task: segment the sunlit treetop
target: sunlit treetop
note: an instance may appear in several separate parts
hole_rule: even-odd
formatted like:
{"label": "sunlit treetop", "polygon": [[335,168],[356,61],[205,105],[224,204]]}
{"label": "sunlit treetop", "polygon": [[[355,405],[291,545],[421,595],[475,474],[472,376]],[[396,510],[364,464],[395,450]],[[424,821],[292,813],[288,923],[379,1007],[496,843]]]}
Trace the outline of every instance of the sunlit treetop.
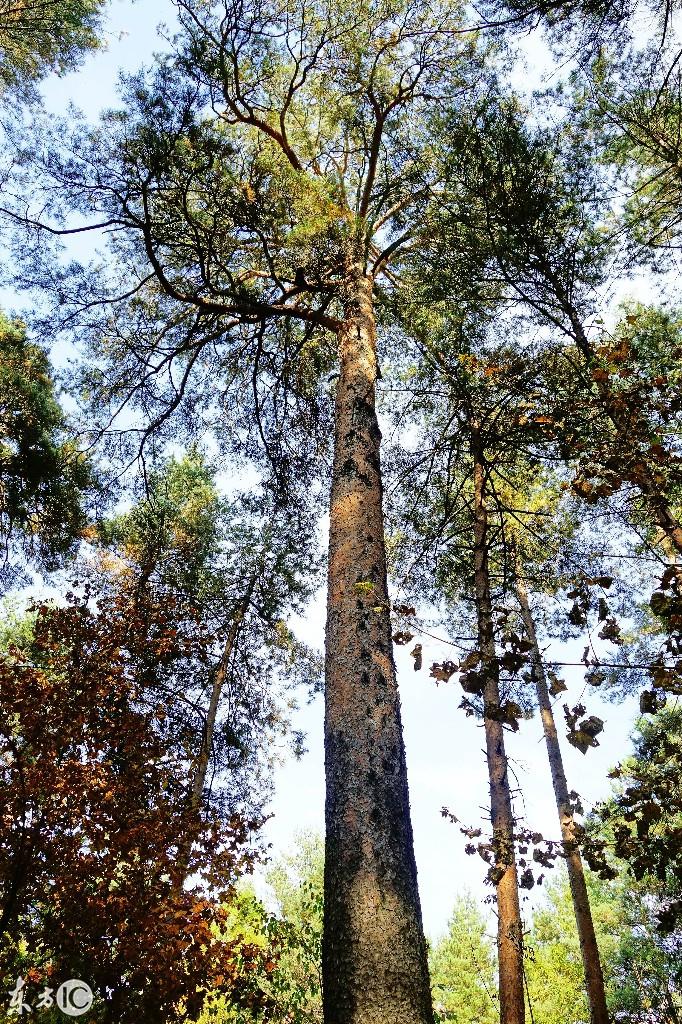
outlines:
{"label": "sunlit treetop", "polygon": [[76,65],[84,52],[99,46],[99,32],[103,0],[0,0],[0,86],[23,84],[43,78],[50,72],[65,72]]}
{"label": "sunlit treetop", "polygon": [[645,25],[652,29],[657,39],[665,40],[671,29],[673,17],[678,6],[677,0],[663,0],[662,4],[651,0],[488,0],[481,11],[494,27],[527,29],[542,22],[552,30],[553,42],[560,42],[578,36],[596,50],[603,42],[615,42],[630,38]]}
{"label": "sunlit treetop", "polygon": [[219,491],[214,465],[194,447],[179,458],[170,458],[147,474],[145,493],[128,511],[100,525],[97,538],[107,572],[120,583],[132,589],[149,586],[158,597],[171,592],[201,611],[206,621],[219,622],[229,619],[244,593],[250,589],[260,617],[273,624],[291,607],[299,611],[315,584],[319,563],[316,551],[314,524],[306,509],[280,508],[267,490],[252,489],[226,496]]}
{"label": "sunlit treetop", "polygon": [[[334,304],[350,260],[378,270],[387,263],[389,245],[406,244],[411,214],[429,199],[432,183],[422,171],[430,159],[429,125],[433,109],[446,102],[451,104],[472,89],[476,71],[471,34],[464,33],[459,10],[453,6],[397,2],[356,5],[314,4],[207,4],[183,2],[178,5],[184,32],[179,56],[150,82],[131,82],[128,111],[118,119],[124,140],[122,173],[127,183],[126,212],[144,230],[146,255],[167,292],[206,311],[286,317],[334,328]],[[178,81],[178,63],[186,78]]]}
{"label": "sunlit treetop", "polygon": [[[254,423],[250,403],[258,405],[259,426],[285,448],[284,418],[315,402],[315,389],[334,364],[333,336],[342,318],[349,276],[359,271],[381,276],[388,287],[405,248],[422,243],[424,207],[437,199],[440,171],[434,156],[438,110],[466,103],[485,78],[483,56],[458,4],[390,1],[364,4],[179,3],[180,30],[171,53],[154,70],[126,81],[123,109],[109,114],[100,130],[60,134],[53,153],[31,192],[43,210],[22,208],[21,215],[45,219],[47,207],[64,202],[63,213],[78,209],[90,225],[106,226],[115,258],[106,270],[60,277],[59,309],[51,327],[66,319],[81,340],[92,336],[94,357],[106,368],[88,381],[88,398],[99,412],[138,403],[155,430],[169,423],[168,408],[193,411],[212,402],[241,422]],[[42,282],[52,288],[49,266],[38,253]],[[303,424],[308,438],[318,424],[312,417]]]}

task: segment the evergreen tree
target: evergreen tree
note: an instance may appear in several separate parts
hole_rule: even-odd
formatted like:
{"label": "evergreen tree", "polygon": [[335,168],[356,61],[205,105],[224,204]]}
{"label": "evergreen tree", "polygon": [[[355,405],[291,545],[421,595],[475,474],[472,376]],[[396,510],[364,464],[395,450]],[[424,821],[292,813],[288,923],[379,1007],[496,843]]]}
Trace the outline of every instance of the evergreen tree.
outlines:
{"label": "evergreen tree", "polygon": [[[241,886],[238,900],[230,906],[230,923],[225,933],[228,938],[236,936],[270,953],[272,959],[267,962],[259,980],[270,999],[267,1008],[267,1019],[284,1024],[319,1024],[322,1020],[321,964],[324,852],[321,838],[311,833],[297,836],[292,850],[276,859],[266,877],[276,902],[275,914],[267,912],[252,886]],[[250,1013],[219,994],[210,994],[198,1024],[250,1024],[263,1019],[258,1007]]]}
{"label": "evergreen tree", "polygon": [[[630,311],[610,337],[601,332],[600,293],[612,278],[618,255],[612,233],[602,230],[610,212],[608,183],[598,178],[594,140],[578,136],[566,122],[557,130],[528,128],[514,99],[487,98],[472,118],[453,118],[446,160],[449,184],[434,224],[430,249],[420,251],[421,274],[434,301],[486,298],[494,286],[499,297],[520,304],[532,321],[548,328],[556,340],[546,347],[547,386],[560,399],[546,413],[566,439],[561,454],[580,463],[574,489],[588,500],[616,492],[627,483],[639,492],[643,514],[660,529],[673,549],[682,552],[682,532],[677,505],[679,474],[674,440],[677,409],[674,394],[657,393],[663,383],[654,371],[649,377],[646,356],[633,340],[639,313]],[[633,393],[628,394],[628,376],[633,375]],[[646,395],[638,390],[647,376]],[[659,409],[666,405],[663,421]]]}
{"label": "evergreen tree", "polygon": [[3,0],[0,4],[0,85],[25,85],[54,71],[63,72],[74,67],[84,52],[99,45],[98,31],[100,27],[102,0]]}
{"label": "evergreen tree", "polygon": [[636,880],[648,879],[651,885],[657,879],[665,894],[658,908],[659,925],[665,930],[672,931],[682,918],[682,859],[680,845],[682,841],[682,799],[679,770],[682,729],[682,713],[679,706],[661,709],[651,719],[642,719],[635,734],[634,753],[613,770],[612,776],[622,781],[614,796],[600,808],[600,816],[613,840],[615,855],[628,862]]}
{"label": "evergreen tree", "polygon": [[94,482],[90,465],[74,440],[69,437],[66,418],[58,402],[47,356],[41,347],[29,340],[23,323],[0,316],[0,535],[5,547],[4,578],[10,581],[19,569],[9,559],[19,545],[25,554],[49,562],[71,550],[86,526],[86,493]]}
{"label": "evergreen tree", "polygon": [[[404,458],[400,471],[404,490],[401,520],[413,530],[403,542],[405,559],[416,579],[410,582],[412,594],[422,584],[427,595],[451,603],[447,618],[468,621],[467,603],[473,600],[477,619],[477,648],[459,661],[433,665],[432,676],[445,681],[459,671],[467,713],[482,712],[488,743],[493,833],[502,817],[494,805],[496,775],[507,790],[506,863],[523,866],[522,886],[534,885],[533,871],[515,849],[529,845],[513,814],[504,764],[504,727],[518,729],[518,718],[533,705],[527,684],[534,682],[546,739],[563,843],[537,854],[541,864],[550,864],[557,853],[568,859],[593,1021],[608,1021],[603,979],[579,849],[585,831],[574,820],[574,797],[566,781],[550,698],[567,688],[552,669],[549,683],[542,659],[527,589],[554,596],[565,588],[590,606],[589,585],[611,586],[612,579],[600,573],[604,551],[595,559],[584,535],[576,547],[576,508],[556,470],[556,444],[551,431],[552,418],[542,411],[543,392],[536,390],[543,366],[530,352],[520,357],[513,349],[492,345],[486,335],[502,329],[499,321],[482,326],[471,316],[455,334],[447,312],[440,321],[432,308],[425,321],[429,329],[422,342],[422,364],[410,374],[410,425],[422,431],[419,442]],[[581,706],[568,712],[569,742],[586,752],[596,741],[604,723]],[[600,637],[618,639],[618,628],[603,597],[599,599]],[[501,948],[510,920],[521,921],[518,906],[511,913],[500,904],[500,871],[496,873]],[[510,990],[501,960],[500,1001],[503,1015]],[[608,874],[602,850],[589,849],[589,862]],[[576,602],[568,620],[578,625],[588,622]],[[593,669],[585,678],[596,685],[605,677]],[[495,673],[496,692],[486,685],[489,671]],[[521,987],[524,972],[520,959],[515,969]],[[599,536],[599,546],[608,549],[608,540]]]}
{"label": "evergreen tree", "polygon": [[324,863],[324,846],[321,837],[313,834],[303,834],[297,837],[295,846],[291,853],[280,858],[268,872],[267,880],[275,895],[278,913],[289,926],[289,938],[278,964],[279,979],[273,979],[276,990],[278,980],[299,1018],[307,1024],[322,1024],[322,968],[321,949],[323,925]]}
{"label": "evergreen tree", "polygon": [[485,352],[487,324],[475,326],[474,320],[429,316],[426,321],[431,330],[423,344],[423,362],[411,381],[410,408],[414,416],[422,411],[423,442],[406,462],[414,462],[412,474],[404,473],[404,506],[402,518],[413,530],[404,555],[409,565],[419,564],[418,577],[428,595],[451,606],[450,617],[465,615],[475,629],[474,647],[457,663],[449,661],[432,667],[432,676],[446,681],[458,671],[465,696],[461,706],[483,720],[490,793],[491,843],[485,848],[490,867],[488,879],[496,888],[500,1016],[505,1024],[524,1020],[523,939],[516,846],[517,831],[505,743],[505,728],[517,729],[523,709],[519,702],[518,669],[525,664],[522,642],[516,633],[510,636],[511,650],[502,652],[507,617],[499,615],[506,588],[505,552],[509,543],[504,513],[532,527],[534,511],[518,506],[517,494],[509,483],[523,458],[520,447],[542,437],[543,423],[518,423],[518,402],[534,375],[533,363],[498,345]]}
{"label": "evergreen tree", "polygon": [[[459,11],[446,3],[426,6],[408,0],[350,5],[204,3],[182,0],[176,53],[150,78],[131,81],[124,110],[104,130],[84,138],[71,158],[51,160],[47,172],[66,197],[89,216],[116,226],[115,250],[127,282],[120,292],[107,291],[106,319],[96,305],[106,287],[99,279],[93,296],[78,273],[59,290],[72,324],[104,318],[115,370],[108,396],[150,396],[147,408],[159,410],[147,431],[159,431],[175,410],[195,404],[194,381],[212,363],[227,386],[241,426],[249,416],[280,482],[290,468],[297,410],[313,406],[319,371],[331,356],[338,360],[331,497],[326,682],[327,807],[324,968],[328,1023],[371,1020],[430,1021],[431,1015],[425,948],[417,890],[398,699],[391,649],[375,392],[378,373],[375,304],[382,274],[390,286],[390,265],[422,237],[424,208],[432,199],[437,181],[415,187],[419,168],[429,166],[432,107],[463,102],[481,70],[471,41],[462,34]],[[91,179],[92,167],[106,168],[106,181]]]}
{"label": "evergreen tree", "polygon": [[[645,1021],[655,1024],[677,1024],[682,1001],[680,987],[679,935],[663,938],[657,933],[650,901],[655,892],[634,880],[620,861],[616,881],[602,882],[589,875],[588,886],[599,944],[603,955],[609,1011],[613,1019],[630,1024]],[[534,912],[529,942],[530,955],[527,967],[529,990],[536,1019],[553,1024],[586,1020],[587,1013],[580,958],[579,944],[572,911],[572,901],[567,876],[561,875],[547,888],[547,901]]]}
{"label": "evergreen tree", "polygon": [[609,1018],[600,953],[595,931],[585,875],[574,818],[574,807],[567,782],[559,740],[551,702],[549,687],[527,591],[522,578],[517,575],[516,592],[527,637],[531,644],[530,658],[544,734],[563,844],[575,918],[579,939],[592,1024],[608,1024]]}
{"label": "evergreen tree", "polygon": [[[546,887],[546,902],[535,911],[528,940],[529,953],[527,971],[530,999],[535,1018],[553,1024],[570,1021],[577,1022],[589,1019],[590,1011],[586,997],[582,958],[571,891],[563,873]],[[612,897],[606,883],[595,882],[590,878],[589,891],[600,950],[602,954],[608,981],[612,980],[611,967],[618,945],[617,931],[621,918],[621,909],[616,898]],[[609,986],[609,1012],[614,1013],[613,989]]]}
{"label": "evergreen tree", "polygon": [[681,81],[677,58],[677,47],[671,39],[672,46],[644,48],[642,52],[622,54],[609,47],[590,67],[586,82],[580,82],[576,89],[585,131],[594,135],[601,151],[601,158],[614,169],[626,197],[622,213],[630,247],[654,269],[662,270],[674,264],[674,252],[678,245],[680,212],[682,200],[677,162],[679,149],[680,95]]}
{"label": "evergreen tree", "polygon": [[440,1021],[456,1024],[494,1024],[498,1017],[496,1004],[494,946],[487,934],[487,924],[471,895],[466,893],[455,902],[446,933],[435,945],[431,954],[430,963],[435,1010]]}
{"label": "evergreen tree", "polygon": [[138,614],[145,615],[147,608],[166,604],[190,633],[199,628],[212,637],[205,664],[196,666],[192,678],[166,681],[161,692],[152,687],[145,697],[150,704],[161,698],[166,707],[166,729],[189,760],[191,781],[190,802],[195,813],[208,806],[219,809],[226,821],[234,812],[259,814],[270,791],[271,745],[288,732],[288,693],[296,687],[315,690],[322,667],[319,658],[295,637],[285,620],[301,609],[318,579],[319,561],[309,520],[278,508],[266,492],[220,496],[211,467],[195,449],[180,459],[172,458],[148,476],[147,493],[126,513],[102,525],[87,574],[96,590],[125,595]]}

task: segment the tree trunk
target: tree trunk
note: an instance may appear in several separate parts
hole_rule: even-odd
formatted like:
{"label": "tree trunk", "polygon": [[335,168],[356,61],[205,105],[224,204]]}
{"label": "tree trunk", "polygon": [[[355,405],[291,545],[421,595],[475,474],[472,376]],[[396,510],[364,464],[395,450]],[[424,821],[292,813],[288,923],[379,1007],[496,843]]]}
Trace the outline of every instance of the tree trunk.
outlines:
{"label": "tree trunk", "polygon": [[257,580],[255,574],[250,580],[246,591],[236,607],[224,646],[221,660],[215,672],[202,740],[195,764],[190,800],[192,810],[198,810],[201,806],[215,730],[216,717],[234,647],[245,615],[250,603]]}
{"label": "tree trunk", "polygon": [[498,927],[497,941],[499,972],[500,1024],[523,1024],[525,1017],[523,950],[523,929],[521,920],[514,840],[514,821],[502,723],[491,717],[500,707],[499,672],[495,644],[488,558],[488,527],[485,494],[485,471],[479,432],[475,426],[472,435],[472,452],[474,459],[474,546],[475,590],[482,669],[486,676],[483,692],[486,747],[489,778],[491,819],[495,856]]}
{"label": "tree trunk", "polygon": [[664,993],[667,1012],[667,1016],[669,1024],[679,1024],[679,1014],[669,987],[667,983],[666,984]]}
{"label": "tree trunk", "polygon": [[340,374],[336,390],[335,449],[331,494],[325,675],[326,840],[323,951],[324,1024],[429,1024],[433,1021],[426,953],[417,883],[398,692],[393,658],[387,581],[379,453],[380,435],[375,408],[377,370],[372,279],[356,269],[349,277],[344,323],[339,331]]}
{"label": "tree trunk", "polygon": [[[236,607],[228,632],[220,661],[214,674],[208,708],[200,746],[194,763],[189,798],[189,811],[197,815],[201,809],[211,751],[213,744],[217,714],[235,644],[245,615],[251,601],[257,578],[255,573],[250,580],[246,591]],[[187,876],[192,844],[185,843],[181,848],[178,855],[178,885],[181,889]]]}
{"label": "tree trunk", "polygon": [[533,646],[530,653],[532,670],[537,692],[567,866],[570,887],[580,944],[590,1011],[590,1024],[608,1024],[609,1018],[606,1001],[603,975],[591,911],[582,860],[574,833],[574,821],[559,741],[548,690],[545,673],[527,593],[521,578],[517,574],[516,587],[518,600],[528,639]]}

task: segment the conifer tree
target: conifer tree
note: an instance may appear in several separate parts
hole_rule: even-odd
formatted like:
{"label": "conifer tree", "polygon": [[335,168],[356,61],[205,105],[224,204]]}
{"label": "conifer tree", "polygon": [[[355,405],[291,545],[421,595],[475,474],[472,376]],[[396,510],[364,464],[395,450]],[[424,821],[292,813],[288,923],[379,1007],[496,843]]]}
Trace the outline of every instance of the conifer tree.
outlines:
{"label": "conifer tree", "polygon": [[[424,6],[409,0],[362,4],[216,3],[182,0],[178,6],[182,29],[175,54],[150,78],[131,82],[112,137],[111,125],[83,139],[70,159],[54,156],[47,168],[51,196],[59,180],[62,197],[112,229],[126,285],[106,293],[106,316],[98,315],[110,348],[109,397],[148,396],[147,410],[159,410],[148,430],[160,430],[175,410],[192,407],[200,371],[216,366],[243,429],[247,418],[256,426],[280,480],[291,467],[291,412],[315,405],[319,369],[338,359],[335,399],[326,647],[326,857],[324,961],[325,1019],[330,1023],[375,1021],[425,1022],[431,1019],[426,953],[418,898],[386,579],[379,441],[375,397],[378,363],[375,303],[382,274],[390,287],[392,262],[423,236],[423,212],[437,184],[418,175],[431,161],[429,135],[434,108],[464,102],[480,71],[472,41],[463,34],[459,11],[445,3]],[[103,283],[86,299],[83,274],[59,284],[63,306],[76,323],[93,322]]]}
{"label": "conifer tree", "polygon": [[69,437],[66,418],[58,402],[48,359],[42,348],[28,338],[25,325],[0,315],[0,536],[5,550],[4,567],[0,567],[0,579],[11,581],[19,570],[16,562],[22,548],[25,557],[35,557],[38,561],[51,563],[71,550],[86,525],[86,493],[94,482],[91,466],[73,438]]}
{"label": "conifer tree", "polygon": [[[521,1024],[525,1018],[523,936],[517,864],[517,822],[512,803],[512,787],[505,743],[505,728],[517,729],[522,709],[502,675],[503,669],[518,669],[517,652],[501,653],[499,609],[505,586],[499,570],[504,561],[498,552],[508,544],[500,518],[499,485],[518,463],[518,424],[514,430],[514,406],[509,402],[533,376],[533,367],[500,346],[488,357],[480,354],[482,327],[445,315],[441,321],[430,311],[421,380],[411,379],[410,409],[423,409],[425,434],[410,475],[406,474],[403,519],[414,533],[413,546],[421,549],[417,560],[411,543],[405,552],[406,563],[420,562],[419,580],[430,579],[425,592],[452,605],[472,602],[476,645],[458,664],[448,661],[432,667],[432,676],[446,681],[458,671],[465,695],[462,707],[483,719],[490,795],[491,838],[488,880],[495,886],[500,1020],[506,1024]],[[542,422],[529,430],[529,441],[542,432]],[[511,509],[518,511],[512,491]]]}
{"label": "conifer tree", "polygon": [[[468,713],[476,709],[472,702],[482,694],[482,710],[488,741],[488,761],[493,799],[498,751],[505,760],[503,727],[518,729],[518,719],[529,702],[527,684],[534,682],[545,735],[562,836],[549,859],[541,851],[541,863],[550,863],[558,851],[568,862],[592,1021],[609,1021],[603,978],[580,854],[584,830],[574,820],[574,804],[566,780],[537,632],[526,586],[551,594],[576,586],[581,594],[592,571],[604,587],[613,581],[598,574],[602,559],[590,555],[587,541],[580,558],[575,555],[576,509],[567,510],[566,485],[554,469],[557,454],[551,418],[543,410],[542,363],[530,350],[520,357],[513,348],[493,345],[485,335],[503,332],[500,319],[486,325],[481,310],[460,322],[445,301],[439,313],[432,307],[420,326],[427,328],[421,338],[421,364],[410,375],[410,423],[420,431],[420,444],[404,456],[401,471],[403,494],[400,521],[409,523],[410,543],[403,541],[405,562],[416,570],[428,596],[457,604],[447,617],[461,619],[463,605],[474,596],[478,627],[477,649],[457,664],[449,660],[431,667],[435,680],[446,680],[459,671]],[[569,740],[586,752],[604,724],[594,715],[577,722],[585,708],[570,725]],[[509,805],[506,838],[515,862],[520,831]],[[601,636],[617,636],[617,627],[602,597],[600,605]],[[500,1007],[504,1019],[511,990],[500,958]],[[516,916],[505,913],[498,883],[499,924]],[[589,861],[607,874],[609,870],[590,849]],[[552,673],[553,695],[567,687]],[[488,665],[495,674],[496,691],[487,683]],[[523,885],[533,885],[532,872],[524,871]],[[502,689],[499,681],[503,670],[508,676]],[[604,677],[587,672],[587,681]],[[523,964],[516,966],[522,984]],[[496,819],[493,802],[493,838]]]}
{"label": "conifer tree", "polygon": [[456,1024],[493,1024],[496,1020],[494,946],[487,934],[487,923],[471,894],[466,893],[455,901],[446,934],[434,944],[430,959],[435,1007],[441,1021]]}
{"label": "conifer tree", "polygon": [[15,85],[24,86],[47,75],[51,71],[61,72],[72,69],[84,52],[99,45],[99,33],[103,0],[0,0],[0,86]]}
{"label": "conifer tree", "polygon": [[682,197],[678,167],[680,147],[679,125],[682,112],[680,102],[682,82],[675,36],[664,46],[643,46],[638,51],[621,53],[615,46],[604,49],[586,70],[585,80],[577,84],[573,102],[578,108],[583,132],[593,136],[601,159],[615,171],[619,187],[626,195],[621,215],[627,246],[632,256],[643,260],[655,273],[673,267],[678,244]]}
{"label": "conifer tree", "polygon": [[518,574],[516,581],[516,592],[526,633],[531,645],[530,658],[547,750],[565,857],[584,970],[591,1024],[608,1024],[609,1018],[600,953],[595,932],[584,869],[574,822],[574,810],[566,777],[545,669],[538,641],[534,618],[523,578]]}
{"label": "conifer tree", "polygon": [[[602,229],[609,213],[608,190],[595,171],[595,149],[590,139],[577,139],[566,123],[566,132],[527,129],[516,101],[488,97],[473,119],[453,119],[446,162],[450,170],[448,191],[444,194],[423,276],[432,283],[436,302],[448,295],[458,302],[460,287],[470,296],[486,295],[494,287],[498,295],[526,310],[531,321],[547,327],[554,336],[546,386],[558,391],[559,402],[548,412],[564,430],[563,457],[579,462],[575,490],[588,499],[614,493],[627,481],[639,491],[644,512],[677,552],[682,552],[682,531],[677,503],[679,469],[674,444],[677,403],[673,392],[666,399],[664,379],[655,373],[647,374],[646,340],[633,344],[639,312],[628,313],[611,337],[602,334],[599,295],[617,267],[617,254],[611,234]],[[563,404],[560,395],[567,382],[569,395]],[[647,375],[646,391],[637,390]],[[634,386],[628,395],[630,375]]]}
{"label": "conifer tree", "polygon": [[635,733],[634,753],[613,770],[612,776],[619,781],[618,790],[599,809],[600,816],[613,842],[615,855],[628,862],[636,880],[647,879],[655,885],[658,881],[663,899],[658,901],[658,926],[665,933],[671,933],[677,928],[682,917],[682,873],[680,859],[680,824],[682,812],[682,796],[679,771],[682,715],[678,706],[661,709],[653,718],[641,720]]}
{"label": "conifer tree", "polygon": [[254,493],[220,496],[209,463],[194,449],[180,459],[172,458],[148,475],[147,491],[127,513],[101,524],[86,576],[95,590],[125,595],[138,616],[159,605],[173,608],[178,624],[185,623],[189,633],[202,629],[211,639],[208,664],[195,665],[194,676],[179,680],[159,692],[152,686],[144,699],[152,706],[160,698],[166,707],[166,730],[189,761],[190,809],[196,815],[214,808],[227,820],[236,812],[258,817],[271,788],[266,776],[273,763],[267,749],[287,732],[287,691],[297,687],[314,690],[322,666],[318,657],[294,636],[286,621],[293,612],[300,611],[318,577],[319,563],[309,519],[275,508],[270,495]]}

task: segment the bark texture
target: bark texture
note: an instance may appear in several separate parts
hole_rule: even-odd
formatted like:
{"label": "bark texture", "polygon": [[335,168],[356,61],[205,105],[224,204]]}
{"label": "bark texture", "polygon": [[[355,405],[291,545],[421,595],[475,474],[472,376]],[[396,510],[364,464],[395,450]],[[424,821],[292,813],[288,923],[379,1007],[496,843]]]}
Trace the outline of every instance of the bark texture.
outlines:
{"label": "bark texture", "polygon": [[500,1024],[522,1024],[525,1020],[523,938],[514,842],[514,820],[502,723],[491,717],[500,706],[499,669],[496,656],[488,558],[488,525],[485,488],[485,470],[479,436],[474,426],[472,437],[472,452],[474,459],[474,547],[475,591],[482,666],[486,679],[483,692],[484,706],[484,723],[489,781],[491,819],[497,876],[496,889],[498,921],[497,939],[499,975]]}
{"label": "bark texture", "polygon": [[418,893],[399,702],[393,658],[387,582],[379,450],[380,435],[375,408],[377,370],[372,279],[355,270],[348,283],[345,320],[339,332],[340,376],[337,384],[334,463],[331,495],[326,646],[325,756],[326,764],[326,841],[323,952],[323,999],[325,1024],[430,1024],[433,1020],[425,944]]}
{"label": "bark texture", "polygon": [[517,576],[516,591],[527,636],[533,646],[530,655],[542,721],[565,855],[571,893],[582,956],[590,1013],[590,1024],[609,1024],[603,974],[594,927],[582,860],[576,840],[574,829],[574,820],[560,746],[532,613],[523,581]]}

